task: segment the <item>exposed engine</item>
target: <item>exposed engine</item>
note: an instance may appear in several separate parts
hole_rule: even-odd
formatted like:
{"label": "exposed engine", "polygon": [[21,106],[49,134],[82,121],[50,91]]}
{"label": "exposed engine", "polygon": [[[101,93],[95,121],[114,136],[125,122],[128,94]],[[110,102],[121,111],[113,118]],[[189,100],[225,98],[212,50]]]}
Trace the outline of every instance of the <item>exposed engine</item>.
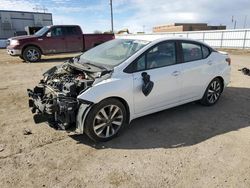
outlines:
{"label": "exposed engine", "polygon": [[86,88],[90,86],[94,82],[95,78],[86,73],[82,71],[77,70],[69,66],[65,66],[67,67],[63,67],[50,76],[47,76],[47,74],[43,75],[46,77],[41,81],[42,84],[46,84],[47,87],[53,88],[54,92],[58,92],[65,96],[70,97],[75,97],[82,91]]}
{"label": "exposed engine", "polygon": [[96,68],[90,67],[86,65],[82,66],[82,65],[70,62],[67,62],[60,66],[53,67],[43,74],[44,78],[40,81],[39,85],[32,90],[28,89],[29,101],[29,105],[32,109],[32,113],[46,114],[48,117],[48,122],[52,125],[56,126],[61,129],[65,129],[76,122],[76,115],[79,105],[77,98],[77,96],[83,92],[88,88],[91,87],[95,80],[103,76],[104,71],[97,71]]}

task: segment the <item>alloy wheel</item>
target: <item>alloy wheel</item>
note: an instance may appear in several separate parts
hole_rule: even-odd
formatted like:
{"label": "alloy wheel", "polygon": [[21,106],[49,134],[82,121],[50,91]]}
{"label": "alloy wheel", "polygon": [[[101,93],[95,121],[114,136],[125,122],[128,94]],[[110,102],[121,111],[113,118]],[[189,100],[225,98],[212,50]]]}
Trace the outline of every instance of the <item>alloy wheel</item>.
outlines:
{"label": "alloy wheel", "polygon": [[29,49],[27,52],[27,58],[31,61],[36,61],[39,57],[39,52],[35,49]]}
{"label": "alloy wheel", "polygon": [[210,84],[207,94],[207,98],[210,104],[212,104],[216,102],[218,100],[221,93],[221,83],[220,85],[219,81],[215,80]]}
{"label": "alloy wheel", "polygon": [[118,132],[123,122],[123,115],[122,111],[118,106],[114,105],[108,105],[99,110],[97,114],[95,115],[93,123],[93,129],[96,135],[101,138],[108,138],[112,136]]}

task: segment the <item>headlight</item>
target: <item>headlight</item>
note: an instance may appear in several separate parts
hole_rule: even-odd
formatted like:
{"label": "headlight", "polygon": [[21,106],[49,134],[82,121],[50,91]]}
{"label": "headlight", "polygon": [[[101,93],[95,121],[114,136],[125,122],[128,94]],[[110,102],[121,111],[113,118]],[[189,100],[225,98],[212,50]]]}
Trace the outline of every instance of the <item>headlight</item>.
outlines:
{"label": "headlight", "polygon": [[10,40],[10,45],[13,46],[19,45],[19,41],[17,40]]}

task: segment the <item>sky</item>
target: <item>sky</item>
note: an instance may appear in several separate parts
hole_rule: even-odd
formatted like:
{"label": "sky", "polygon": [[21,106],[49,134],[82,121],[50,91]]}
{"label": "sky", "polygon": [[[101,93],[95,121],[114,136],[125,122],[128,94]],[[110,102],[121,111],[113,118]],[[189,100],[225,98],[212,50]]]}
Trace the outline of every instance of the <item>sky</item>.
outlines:
{"label": "sky", "polygon": [[[246,19],[246,27],[250,29],[250,0],[113,0],[114,24],[114,30],[118,31],[122,29],[128,28],[130,32],[135,32],[144,31],[148,33],[152,32],[152,27],[154,26],[174,23],[179,22],[198,22],[207,23],[211,25],[225,25],[229,28],[233,28],[232,15],[237,22],[237,28],[243,28]],[[53,24],[76,24],[80,25],[85,33],[91,33],[97,30],[102,32],[111,30],[110,15],[110,0],[24,0],[0,0],[0,10],[34,11],[33,7],[44,7],[49,10],[46,11],[53,14]]]}

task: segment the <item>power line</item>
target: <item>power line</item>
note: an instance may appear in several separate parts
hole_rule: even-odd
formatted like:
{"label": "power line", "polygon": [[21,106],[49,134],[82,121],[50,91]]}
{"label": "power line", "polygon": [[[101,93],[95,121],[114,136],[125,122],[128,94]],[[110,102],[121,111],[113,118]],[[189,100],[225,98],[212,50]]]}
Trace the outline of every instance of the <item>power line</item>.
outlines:
{"label": "power line", "polygon": [[44,12],[42,13],[47,13],[45,12],[49,10],[46,8],[44,7],[46,6],[41,6],[35,5],[37,6],[32,9],[37,12],[42,11]]}

